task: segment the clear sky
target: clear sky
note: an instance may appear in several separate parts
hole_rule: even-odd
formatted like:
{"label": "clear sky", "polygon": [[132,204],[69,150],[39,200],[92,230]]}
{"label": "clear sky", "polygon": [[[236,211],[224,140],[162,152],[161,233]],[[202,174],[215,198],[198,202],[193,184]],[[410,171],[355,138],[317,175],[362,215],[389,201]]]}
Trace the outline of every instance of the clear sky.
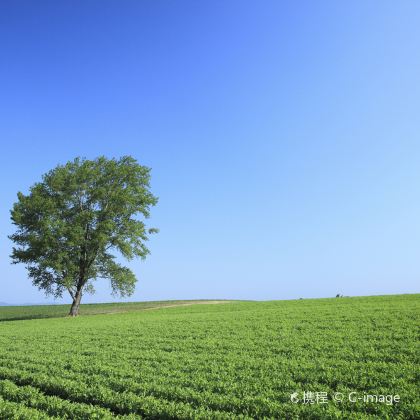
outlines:
{"label": "clear sky", "polygon": [[[48,170],[75,157],[131,155],[152,169],[152,191],[161,198],[149,224],[161,230],[149,243],[152,254],[147,261],[129,263],[139,280],[133,300],[208,298],[273,299],[402,293],[419,292],[420,263],[420,1],[156,1],[33,1],[0,1],[0,168],[2,181],[0,195],[0,302],[44,302],[43,294],[30,284],[23,266],[10,265],[11,242],[6,238],[13,230],[9,213],[18,191],[24,192]],[[83,301],[111,301],[108,285],[103,281],[97,283],[97,294]]]}

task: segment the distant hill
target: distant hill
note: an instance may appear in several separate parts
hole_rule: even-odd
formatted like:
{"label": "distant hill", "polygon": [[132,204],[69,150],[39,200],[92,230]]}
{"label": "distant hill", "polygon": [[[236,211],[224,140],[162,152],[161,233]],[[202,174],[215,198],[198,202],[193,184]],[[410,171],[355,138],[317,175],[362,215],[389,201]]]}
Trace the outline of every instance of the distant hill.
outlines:
{"label": "distant hill", "polygon": [[16,303],[12,303],[0,302],[0,306],[46,306],[57,305],[60,303],[50,302],[36,303],[32,302]]}
{"label": "distant hill", "polygon": [[[170,301],[159,301],[115,303],[83,304],[82,303],[80,313],[84,315],[111,314],[117,313],[131,312],[154,309],[193,305],[196,304],[204,304],[227,303],[232,301],[210,300],[174,300]],[[5,306],[0,306],[0,322],[7,320],[18,320],[29,319],[46,318],[67,317],[69,310],[69,304],[42,305],[33,305],[27,306],[9,305]],[[0,408],[0,420],[2,414]]]}

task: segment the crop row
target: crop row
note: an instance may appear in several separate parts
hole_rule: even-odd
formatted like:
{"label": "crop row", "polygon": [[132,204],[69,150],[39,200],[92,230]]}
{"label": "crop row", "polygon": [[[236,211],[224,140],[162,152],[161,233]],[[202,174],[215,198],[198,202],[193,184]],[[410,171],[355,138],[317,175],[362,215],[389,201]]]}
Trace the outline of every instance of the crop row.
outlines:
{"label": "crop row", "polygon": [[[21,410],[34,410],[35,415],[63,418],[182,418],[186,419],[283,418],[333,419],[418,418],[416,376],[416,332],[414,327],[418,308],[417,300],[392,300],[378,299],[355,300],[352,306],[344,300],[324,302],[257,303],[181,308],[161,311],[68,319],[6,322],[0,324],[0,397],[12,414]],[[291,404],[290,393],[296,391],[323,391],[331,395],[335,391],[346,393],[354,391],[382,394],[401,394],[401,403],[393,406],[331,401],[324,405]]]}

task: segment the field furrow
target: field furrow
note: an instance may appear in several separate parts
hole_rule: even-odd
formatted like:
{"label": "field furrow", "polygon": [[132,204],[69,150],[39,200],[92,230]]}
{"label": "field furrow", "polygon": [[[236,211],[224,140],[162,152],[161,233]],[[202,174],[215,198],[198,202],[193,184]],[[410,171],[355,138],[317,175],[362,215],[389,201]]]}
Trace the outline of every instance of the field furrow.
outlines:
{"label": "field furrow", "polygon": [[[0,324],[0,396],[7,406],[30,410],[39,415],[62,418],[246,419],[263,418],[364,419],[419,418],[417,390],[418,364],[416,323],[419,317],[419,296],[406,296],[254,303],[250,302],[173,307],[160,310],[81,317],[77,319],[59,318],[4,322]],[[333,401],[334,393],[352,394],[399,394],[402,401],[394,404],[367,403],[363,401]],[[301,396],[307,391],[324,393],[329,397],[325,404],[291,403],[291,393]]]}

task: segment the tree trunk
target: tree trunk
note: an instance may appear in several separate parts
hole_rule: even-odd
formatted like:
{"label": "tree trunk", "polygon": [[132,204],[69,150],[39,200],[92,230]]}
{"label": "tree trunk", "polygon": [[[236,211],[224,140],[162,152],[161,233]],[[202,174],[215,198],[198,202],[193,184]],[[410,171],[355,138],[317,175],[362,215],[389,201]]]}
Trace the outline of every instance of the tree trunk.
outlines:
{"label": "tree trunk", "polygon": [[73,300],[69,314],[69,316],[75,317],[76,316],[79,314],[79,308],[82,295],[82,292],[78,290],[74,296]]}

